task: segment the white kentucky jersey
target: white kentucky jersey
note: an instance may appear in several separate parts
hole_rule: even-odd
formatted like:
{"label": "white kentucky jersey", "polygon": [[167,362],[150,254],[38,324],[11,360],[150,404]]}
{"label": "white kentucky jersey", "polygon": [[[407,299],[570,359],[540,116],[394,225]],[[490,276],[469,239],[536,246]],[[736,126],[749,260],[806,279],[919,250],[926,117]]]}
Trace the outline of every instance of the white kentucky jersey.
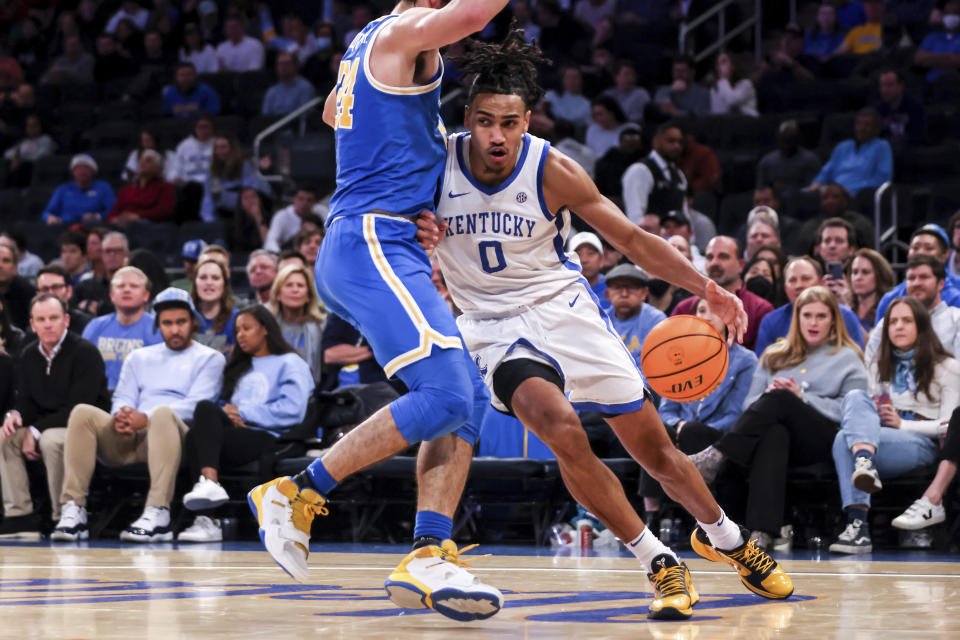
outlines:
{"label": "white kentucky jersey", "polygon": [[543,192],[543,174],[550,143],[525,133],[515,169],[499,186],[485,187],[474,178],[469,169],[470,133],[460,133],[448,137],[446,167],[437,209],[437,217],[449,222],[449,229],[436,250],[443,275],[455,303],[464,313],[483,316],[507,315],[550,299],[582,277],[576,254],[565,254],[564,245],[570,226],[569,212],[563,208],[554,215],[547,209]]}

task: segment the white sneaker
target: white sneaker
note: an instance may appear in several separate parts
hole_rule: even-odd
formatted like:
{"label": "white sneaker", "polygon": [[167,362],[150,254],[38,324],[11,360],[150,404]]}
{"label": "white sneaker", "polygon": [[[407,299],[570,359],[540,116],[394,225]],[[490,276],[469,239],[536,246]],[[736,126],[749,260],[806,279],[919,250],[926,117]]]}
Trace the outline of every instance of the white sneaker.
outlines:
{"label": "white sneaker", "polygon": [[74,541],[88,539],[89,535],[87,523],[87,512],[85,507],[78,505],[72,500],[61,506],[61,517],[50,537],[51,541]]}
{"label": "white sneaker", "polygon": [[218,507],[229,501],[229,496],[223,487],[217,482],[211,480],[201,475],[191,490],[184,496],[183,501],[185,507],[190,510],[197,511],[211,509]]}
{"label": "white sneaker", "polygon": [[120,540],[134,542],[161,542],[173,540],[173,533],[170,528],[170,513],[168,507],[146,506],[143,514],[120,534]]}
{"label": "white sneaker", "polygon": [[403,560],[385,582],[385,588],[392,602],[401,608],[414,609],[431,608],[444,615],[459,621],[469,621],[489,618],[499,611],[503,603],[502,593],[497,589],[484,583],[464,568],[471,566],[460,559],[460,554],[471,549],[474,545],[458,550],[454,541],[444,540],[441,546],[431,545],[414,550]]}
{"label": "white sneaker", "polygon": [[327,516],[326,499],[310,488],[300,488],[292,478],[285,476],[255,487],[248,494],[248,503],[259,525],[259,535],[266,549],[281,568],[297,581],[305,583],[308,579],[308,567],[309,543],[311,528],[315,515]]}
{"label": "white sneaker", "polygon": [[178,542],[217,542],[222,541],[222,532],[219,520],[202,515],[198,515],[191,526],[181,531],[177,538]]}
{"label": "white sneaker", "polygon": [[933,505],[925,496],[921,496],[921,498],[917,499],[913,503],[907,510],[892,521],[892,526],[899,529],[910,530],[922,529],[945,521],[945,511],[942,505]]}

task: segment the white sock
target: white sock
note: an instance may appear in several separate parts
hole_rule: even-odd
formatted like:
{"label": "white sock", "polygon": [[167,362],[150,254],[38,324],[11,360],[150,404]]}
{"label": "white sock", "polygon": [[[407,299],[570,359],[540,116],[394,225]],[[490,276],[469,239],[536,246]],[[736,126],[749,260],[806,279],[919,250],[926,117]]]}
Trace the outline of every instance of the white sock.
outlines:
{"label": "white sock", "polygon": [[727,518],[724,512],[721,509],[721,517],[716,523],[708,524],[698,521],[698,525],[704,530],[714,547],[721,550],[731,550],[743,544],[745,541],[741,535],[740,528],[735,522]]}
{"label": "white sock", "polygon": [[655,558],[662,554],[667,554],[671,556],[679,563],[679,559],[674,552],[660,541],[657,537],[649,528],[645,528],[635,539],[629,542],[626,546],[645,567],[652,571],[652,563]]}

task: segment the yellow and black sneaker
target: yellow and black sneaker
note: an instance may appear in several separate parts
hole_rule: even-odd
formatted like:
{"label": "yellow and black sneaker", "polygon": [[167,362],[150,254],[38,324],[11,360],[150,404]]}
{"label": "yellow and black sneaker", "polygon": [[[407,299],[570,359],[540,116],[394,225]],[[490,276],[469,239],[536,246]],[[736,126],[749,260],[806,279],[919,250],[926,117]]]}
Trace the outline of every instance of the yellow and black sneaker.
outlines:
{"label": "yellow and black sneaker", "polygon": [[703,558],[716,562],[725,562],[737,571],[743,584],[751,591],[761,596],[772,599],[781,599],[789,597],[795,591],[792,581],[769,554],[758,547],[749,537],[749,532],[741,527],[741,535],[746,542],[731,550],[721,550],[714,547],[701,527],[697,526],[691,534],[691,545],[693,550]]}
{"label": "yellow and black sneaker", "polygon": [[679,563],[671,554],[661,554],[653,560],[652,567],[657,569],[656,573],[648,573],[648,578],[654,588],[654,599],[650,606],[648,613],[648,618],[662,620],[682,620],[689,619],[693,614],[692,608],[699,600],[699,596],[692,584],[690,573],[685,564]]}

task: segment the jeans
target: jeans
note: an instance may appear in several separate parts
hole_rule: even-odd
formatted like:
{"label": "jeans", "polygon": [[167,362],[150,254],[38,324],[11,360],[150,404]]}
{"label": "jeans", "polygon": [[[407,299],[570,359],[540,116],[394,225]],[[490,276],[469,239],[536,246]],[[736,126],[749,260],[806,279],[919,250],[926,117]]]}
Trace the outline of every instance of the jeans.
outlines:
{"label": "jeans", "polygon": [[930,464],[936,459],[939,447],[935,440],[919,433],[881,426],[876,405],[867,393],[861,390],[852,390],[845,396],[842,405],[841,430],[837,433],[833,446],[833,456],[836,470],[838,475],[843,507],[859,504],[870,506],[870,495],[855,488],[851,482],[855,459],[850,447],[857,443],[866,443],[877,447],[873,462],[881,479],[895,477],[918,467]]}

